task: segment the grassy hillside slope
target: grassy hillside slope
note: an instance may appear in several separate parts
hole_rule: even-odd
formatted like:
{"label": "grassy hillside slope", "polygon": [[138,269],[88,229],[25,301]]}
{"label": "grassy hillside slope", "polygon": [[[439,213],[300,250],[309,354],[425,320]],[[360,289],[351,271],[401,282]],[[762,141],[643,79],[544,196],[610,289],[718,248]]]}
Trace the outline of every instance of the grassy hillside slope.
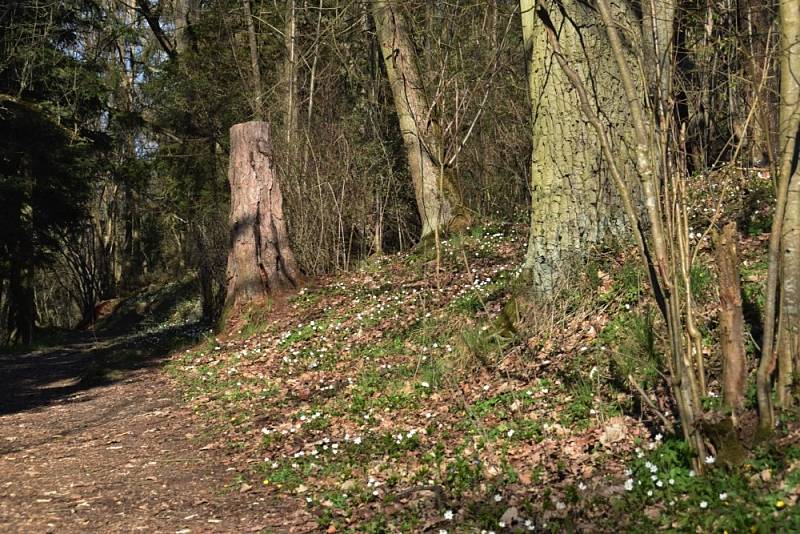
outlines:
{"label": "grassy hillside slope", "polygon": [[[226,447],[246,469],[230,491],[276,493],[302,497],[321,532],[389,532],[650,531],[658,529],[711,532],[800,530],[800,518],[795,507],[800,479],[800,445],[794,423],[786,422],[786,432],[768,447],[754,443],[744,466],[730,469],[719,460],[706,478],[693,476],[681,440],[669,435],[663,426],[673,423],[663,377],[656,371],[660,352],[659,322],[647,297],[645,282],[630,252],[600,253],[550,307],[527,305],[517,274],[524,246],[524,227],[473,228],[470,234],[443,242],[439,274],[432,248],[371,260],[357,272],[321,279],[288,298],[248,312],[228,335],[209,339],[174,358],[170,369],[196,410],[216,425],[215,446]],[[701,261],[692,281],[705,313],[710,366],[715,364],[713,270]],[[746,290],[756,296],[763,281],[763,241],[757,236],[744,244]],[[706,402],[718,402],[719,384],[713,382]]]}

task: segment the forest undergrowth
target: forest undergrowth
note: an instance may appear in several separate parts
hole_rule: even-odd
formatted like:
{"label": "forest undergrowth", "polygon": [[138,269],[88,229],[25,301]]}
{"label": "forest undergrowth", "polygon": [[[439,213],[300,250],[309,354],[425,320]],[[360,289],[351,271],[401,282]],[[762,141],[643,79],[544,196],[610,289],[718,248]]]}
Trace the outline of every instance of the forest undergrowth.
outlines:
{"label": "forest undergrowth", "polygon": [[[617,246],[595,252],[550,305],[531,305],[518,279],[526,228],[489,224],[442,242],[438,271],[434,246],[367,260],[357,271],[315,279],[295,294],[252,309],[228,324],[230,330],[174,357],[169,368],[195,410],[216,426],[219,443],[248,468],[231,491],[258,491],[302,497],[318,524],[329,532],[423,532],[626,531],[771,532],[800,530],[796,504],[800,488],[800,434],[796,420],[783,420],[778,438],[763,445],[751,438],[739,459],[720,449],[705,460],[710,472],[695,477],[683,439],[667,431],[676,424],[659,361],[664,346],[658,317],[633,249]],[[766,274],[766,228],[756,208],[744,223],[740,250],[746,303],[756,315]],[[692,273],[692,286],[703,318],[704,350],[714,378],[720,375],[715,340],[717,297],[710,251],[705,250]],[[712,380],[704,402],[713,407],[720,402],[720,383]],[[751,332],[750,365],[755,366],[757,332]],[[750,391],[747,403],[754,409],[756,392]]]}

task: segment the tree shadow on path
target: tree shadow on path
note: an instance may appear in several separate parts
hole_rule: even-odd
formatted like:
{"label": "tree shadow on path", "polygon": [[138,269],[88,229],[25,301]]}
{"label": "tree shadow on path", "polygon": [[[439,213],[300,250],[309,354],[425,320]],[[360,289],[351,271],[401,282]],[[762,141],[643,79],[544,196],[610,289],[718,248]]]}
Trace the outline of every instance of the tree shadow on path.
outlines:
{"label": "tree shadow on path", "polygon": [[165,329],[114,336],[83,332],[74,334],[68,342],[58,346],[39,349],[23,353],[0,353],[0,415],[15,413],[34,409],[58,402],[77,402],[82,398],[76,394],[123,379],[134,371],[158,365],[172,352],[182,346],[198,341],[203,328],[199,323],[172,327]]}
{"label": "tree shadow on path", "polygon": [[196,338],[202,331],[195,325],[106,338],[77,338],[62,346],[26,353],[0,356],[0,378],[5,386],[0,393],[0,533],[48,532],[69,533],[100,532],[271,532],[302,533],[319,530],[300,498],[279,497],[271,487],[259,484],[250,472],[250,464],[230,449],[225,437],[183,401],[181,392],[159,367],[171,352]]}

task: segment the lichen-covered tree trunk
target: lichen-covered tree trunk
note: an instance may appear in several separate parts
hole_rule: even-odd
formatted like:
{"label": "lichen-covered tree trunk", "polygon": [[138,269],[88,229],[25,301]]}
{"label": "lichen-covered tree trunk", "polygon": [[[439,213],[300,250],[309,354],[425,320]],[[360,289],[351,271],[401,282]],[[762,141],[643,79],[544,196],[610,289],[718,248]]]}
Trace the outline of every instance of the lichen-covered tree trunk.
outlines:
{"label": "lichen-covered tree trunk", "polygon": [[[553,57],[542,24],[552,24],[564,54],[589,88],[597,114],[617,139],[629,137],[628,112],[625,108],[625,100],[603,28],[595,12],[582,3],[572,0],[554,4],[549,16],[536,8],[536,0],[520,0],[523,36],[528,59],[528,77],[531,102],[532,124],[531,189],[531,225],[524,267],[531,276],[535,291],[543,295],[552,295],[560,279],[585,252],[588,247],[604,238],[610,230],[622,228],[623,219],[611,179],[598,142],[580,108],[579,100],[569,81]],[[633,168],[624,141],[615,146],[620,168]]]}
{"label": "lichen-covered tree trunk", "polygon": [[248,302],[268,296],[271,292],[298,286],[300,273],[289,244],[287,228],[284,217],[281,192],[274,167],[268,122],[253,121],[235,125],[230,130],[231,150],[228,176],[231,190],[231,207],[230,216],[231,246],[228,259],[226,308],[237,307]]}
{"label": "lichen-covered tree trunk", "polygon": [[438,126],[431,114],[430,102],[425,94],[414,51],[403,16],[393,0],[372,0],[372,7],[376,28],[401,130],[422,225],[421,237],[425,238],[438,229],[443,231],[465,224],[466,217],[458,190],[441,165],[441,134]]}

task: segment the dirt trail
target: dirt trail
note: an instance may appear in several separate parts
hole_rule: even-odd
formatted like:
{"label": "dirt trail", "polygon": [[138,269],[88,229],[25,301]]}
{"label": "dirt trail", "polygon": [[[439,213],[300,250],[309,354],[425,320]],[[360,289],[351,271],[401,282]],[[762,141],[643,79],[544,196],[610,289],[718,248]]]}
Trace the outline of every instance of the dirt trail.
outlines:
{"label": "dirt trail", "polygon": [[131,347],[130,339],[117,339],[84,343],[29,354],[0,356],[0,532],[291,532],[309,532],[316,527],[298,503],[280,502],[257,485],[243,493],[239,484],[226,488],[247,466],[231,466],[224,447],[214,446],[200,419],[185,408],[171,382],[157,364],[166,349],[157,343],[143,344],[150,353],[136,365],[114,370],[117,380],[94,386],[85,378],[99,359]]}

